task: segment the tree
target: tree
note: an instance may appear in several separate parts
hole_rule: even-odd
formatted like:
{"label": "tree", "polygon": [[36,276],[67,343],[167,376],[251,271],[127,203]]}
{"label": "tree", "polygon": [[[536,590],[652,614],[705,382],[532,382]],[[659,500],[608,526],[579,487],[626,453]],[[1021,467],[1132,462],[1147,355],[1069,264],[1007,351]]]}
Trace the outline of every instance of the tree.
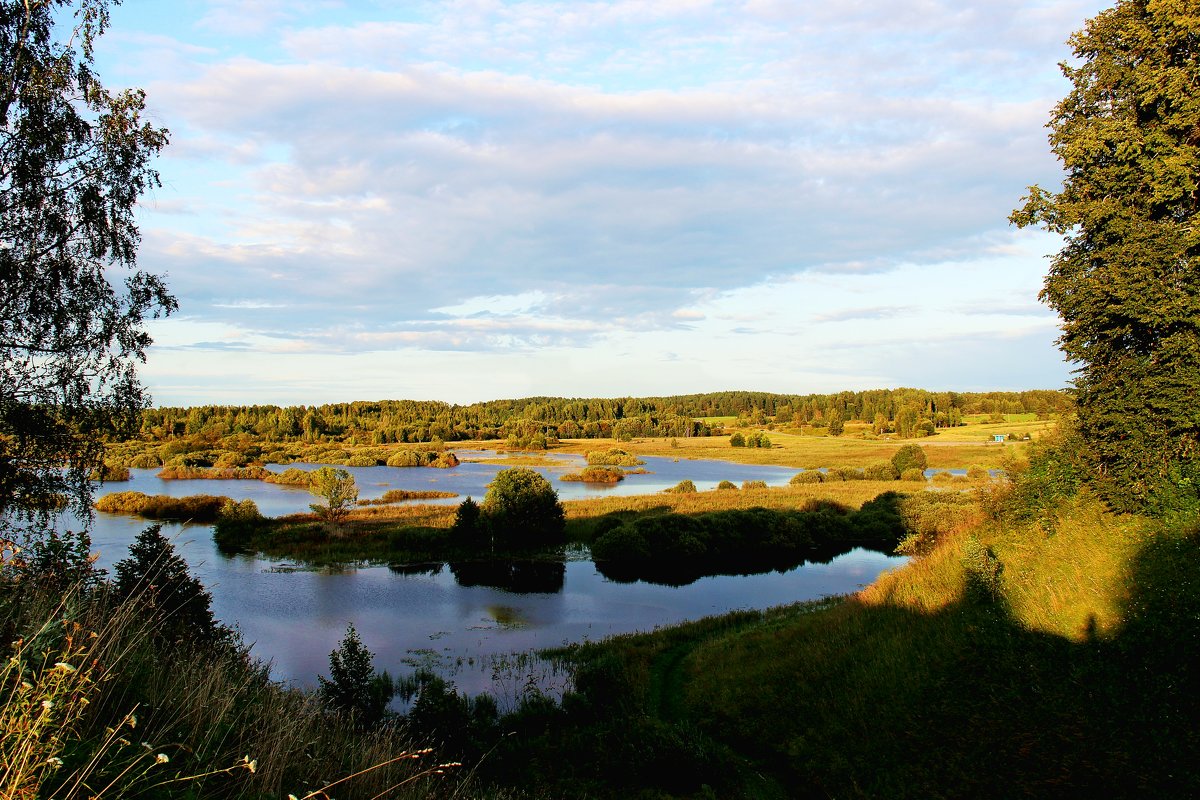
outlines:
{"label": "tree", "polygon": [[314,495],[323,499],[326,503],[309,505],[313,512],[332,524],[336,524],[346,517],[357,500],[358,490],[353,476],[347,470],[323,467],[312,473],[308,491]]}
{"label": "tree", "polygon": [[835,408],[830,411],[828,418],[828,425],[827,429],[830,436],[838,437],[844,432],[844,419],[842,413],[839,409]]}
{"label": "tree", "polygon": [[906,470],[915,469],[923,472],[928,466],[927,457],[923,448],[914,444],[909,444],[901,447],[894,454],[891,460],[892,465],[898,474],[902,475]]}
{"label": "tree", "polygon": [[549,481],[536,471],[525,468],[499,470],[489,487],[481,507],[491,527],[495,543],[504,546],[536,546],[561,542],[565,531],[564,511],[555,491]]}
{"label": "tree", "polygon": [[395,694],[394,682],[387,672],[376,673],[373,666],[374,656],[364,645],[353,624],[348,624],[346,633],[337,650],[331,652],[329,657],[330,677],[318,676],[318,693],[324,703],[332,710],[350,715],[356,724],[362,728],[374,727],[383,717],[388,703]]}
{"label": "tree", "polygon": [[[133,212],[139,196],[160,182],[151,160],[167,142],[167,132],[143,121],[144,95],[139,89],[110,94],[93,71],[93,46],[108,24],[108,0],[47,0],[35,3],[0,0],[0,287],[0,531],[28,535],[66,504],[83,520],[91,520],[89,472],[102,465],[104,437],[132,433],[147,399],[135,373],[151,340],[142,326],[145,319],[174,311],[176,304],[159,277],[135,269],[139,235]],[[127,273],[120,289],[109,282],[123,270]]]}
{"label": "tree", "polygon": [[233,636],[229,629],[215,621],[211,608],[211,595],[197,579],[191,575],[186,562],[176,551],[172,542],[163,535],[161,525],[151,525],[142,531],[130,547],[130,556],[114,564],[115,579],[114,588],[118,598],[139,603],[153,611],[156,616],[155,636],[166,642],[198,641],[210,644],[230,641]]}
{"label": "tree", "polygon": [[1049,192],[1035,185],[1010,219],[1019,226],[1039,225],[1064,237],[1064,246],[1053,258],[1040,298],[1058,311],[1063,324],[1058,346],[1075,364],[1078,429],[1097,490],[1117,509],[1142,509],[1153,497],[1185,490],[1196,502],[1200,409],[1194,400],[1200,392],[1200,229],[1196,218],[1200,203],[1200,95],[1200,16],[1192,5],[1173,0],[1121,0],[1095,17],[1070,39],[1077,62],[1061,66],[1073,88],[1051,113],[1049,141],[1066,172],[1060,192]]}

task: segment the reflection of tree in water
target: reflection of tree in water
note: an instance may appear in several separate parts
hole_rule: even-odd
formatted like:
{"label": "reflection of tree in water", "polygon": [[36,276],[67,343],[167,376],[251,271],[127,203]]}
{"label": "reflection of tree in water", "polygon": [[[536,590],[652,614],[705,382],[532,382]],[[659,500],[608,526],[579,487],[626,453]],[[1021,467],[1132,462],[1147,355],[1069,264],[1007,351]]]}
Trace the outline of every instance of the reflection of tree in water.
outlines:
{"label": "reflection of tree in water", "polygon": [[804,559],[774,559],[758,557],[750,554],[743,558],[731,560],[727,558],[711,559],[699,558],[660,562],[633,562],[595,561],[597,571],[607,579],[619,583],[643,582],[676,587],[682,587],[708,576],[742,576],[762,574],[774,571],[783,573],[806,564],[829,564],[836,558],[857,549],[869,549],[890,555],[890,550],[861,543],[844,543],[835,545],[825,545],[813,548]]}
{"label": "reflection of tree in water", "polygon": [[416,562],[418,563],[389,564],[388,569],[395,574],[404,575],[424,575],[435,576],[441,573],[445,565],[443,562]]}
{"label": "reflection of tree in water", "polygon": [[565,563],[561,561],[525,559],[494,559],[496,560],[451,562],[449,567],[457,583],[463,587],[482,586],[496,588],[515,593],[557,593],[562,591],[565,579]]}

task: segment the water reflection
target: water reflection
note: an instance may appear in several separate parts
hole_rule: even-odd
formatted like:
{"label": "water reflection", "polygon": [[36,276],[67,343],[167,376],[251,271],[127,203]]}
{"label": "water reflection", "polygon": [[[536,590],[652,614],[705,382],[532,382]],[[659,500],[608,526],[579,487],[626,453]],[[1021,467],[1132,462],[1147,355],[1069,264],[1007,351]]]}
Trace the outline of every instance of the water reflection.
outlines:
{"label": "water reflection", "polygon": [[451,562],[449,568],[459,586],[466,587],[482,586],[499,589],[516,594],[543,593],[557,593],[563,590],[566,572],[565,561],[518,559],[494,559]]}

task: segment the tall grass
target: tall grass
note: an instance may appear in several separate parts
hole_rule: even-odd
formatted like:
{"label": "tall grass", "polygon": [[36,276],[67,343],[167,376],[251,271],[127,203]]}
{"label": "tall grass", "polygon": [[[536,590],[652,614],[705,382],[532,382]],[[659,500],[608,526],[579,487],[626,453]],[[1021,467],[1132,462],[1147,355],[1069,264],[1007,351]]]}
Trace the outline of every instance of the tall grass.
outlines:
{"label": "tall grass", "polygon": [[163,645],[152,634],[161,621],[136,595],[118,603],[104,583],[97,588],[71,587],[65,596],[30,577],[14,577],[10,567],[0,588],[0,626],[11,640],[0,664],[0,689],[5,695],[0,717],[0,798],[121,798],[138,796],[196,798],[316,797],[335,781],[337,798],[424,797],[450,787],[431,781],[433,773],[446,770],[426,747],[416,747],[393,726],[363,735],[347,720],[326,712],[312,696],[269,681],[266,665],[253,661],[240,645],[204,648],[185,644]]}

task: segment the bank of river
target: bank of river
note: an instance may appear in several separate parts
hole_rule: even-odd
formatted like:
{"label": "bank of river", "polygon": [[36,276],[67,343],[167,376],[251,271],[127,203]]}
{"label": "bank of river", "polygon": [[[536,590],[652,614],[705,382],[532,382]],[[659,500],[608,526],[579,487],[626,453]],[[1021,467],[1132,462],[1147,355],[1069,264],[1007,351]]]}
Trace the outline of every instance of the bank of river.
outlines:
{"label": "bank of river", "polygon": [[[328,657],[352,621],[377,658],[376,667],[401,675],[426,665],[450,677],[462,689],[513,698],[530,675],[544,685],[555,683],[543,665],[520,659],[516,670],[497,669],[515,663],[509,654],[661,626],[736,609],[762,608],[853,591],[902,559],[864,550],[853,550],[825,564],[808,564],[786,571],[756,575],[707,577],[683,587],[611,582],[599,574],[585,552],[561,565],[561,577],[533,586],[556,591],[513,591],[484,584],[458,567],[431,565],[423,572],[402,574],[383,566],[310,572],[296,565],[244,555],[226,556],[216,550],[209,526],[165,524],[197,577],[212,591],[214,612],[224,622],[237,626],[258,657],[271,660],[275,677],[309,687],[327,669]],[[598,489],[556,480],[559,475],[580,468],[581,461],[538,470],[550,477],[563,499],[593,495],[597,491],[637,494],[652,493],[688,478],[704,490],[723,480],[764,480],[770,485],[784,485],[795,469],[648,458],[645,468],[654,474],[633,475],[617,486]],[[176,496],[204,493],[254,500],[266,515],[304,511],[313,498],[304,490],[256,481],[161,481],[152,470],[134,470],[131,482],[104,485],[97,494],[127,490]],[[503,463],[465,463],[451,470],[376,467],[352,469],[364,498],[378,497],[388,489],[438,489],[481,498],[486,484]],[[92,536],[104,567],[123,557],[145,520],[98,513]]]}

